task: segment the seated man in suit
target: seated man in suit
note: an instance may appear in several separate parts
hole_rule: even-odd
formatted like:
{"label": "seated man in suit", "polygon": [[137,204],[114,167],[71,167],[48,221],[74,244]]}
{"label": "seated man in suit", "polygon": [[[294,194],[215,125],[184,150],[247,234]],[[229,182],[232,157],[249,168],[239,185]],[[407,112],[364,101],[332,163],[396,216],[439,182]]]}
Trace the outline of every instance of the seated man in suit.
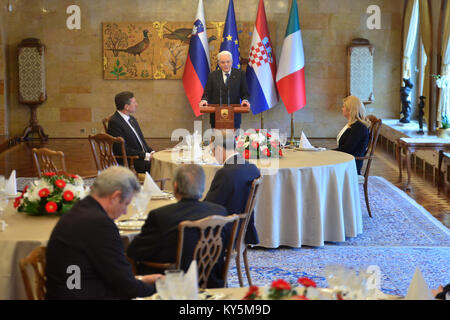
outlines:
{"label": "seated man in suit", "polygon": [[[249,195],[252,181],[260,176],[260,172],[258,168],[244,159],[235,149],[236,145],[236,141],[232,130],[224,130],[220,131],[216,130],[216,135],[214,140],[211,145],[214,156],[219,163],[223,164],[222,168],[216,172],[210,188],[204,200],[225,206],[229,214],[239,214],[244,212]],[[248,226],[244,241],[247,244],[255,244],[260,243],[254,223],[254,218],[252,213]]]}
{"label": "seated man in suit", "polygon": [[[199,201],[203,194],[205,186],[205,174],[203,170],[200,166],[193,164],[180,166],[175,173],[173,184],[173,188],[175,196],[178,202],[151,211],[139,235],[135,237],[128,247],[127,254],[130,258],[139,261],[147,261],[165,263],[175,263],[178,244],[178,224],[183,221],[188,220],[196,220],[204,218],[211,215],[219,215],[226,216],[227,212],[224,207],[213,203]],[[194,245],[198,237],[187,229],[185,236],[181,267],[186,272],[192,260]],[[217,263],[210,276],[207,286],[211,288],[224,286],[224,282],[220,278],[220,274],[221,270],[220,266],[223,261],[223,255]],[[137,269],[137,274],[144,274],[157,272],[159,271],[139,263]]]}
{"label": "seated man in suit", "polygon": [[[249,100],[249,94],[245,72],[239,69],[232,68],[233,60],[231,52],[227,51],[221,51],[217,57],[220,70],[213,71],[208,75],[208,79],[205,87],[200,106],[206,106],[209,104],[221,104],[225,105],[232,104],[240,104],[243,106],[250,106]],[[234,116],[234,129],[240,128],[241,120],[241,114],[237,112]],[[210,113],[210,120],[211,128],[215,128],[215,113]]]}
{"label": "seated man in suit", "polygon": [[46,299],[128,299],[149,296],[155,292],[154,283],[160,275],[154,275],[142,277],[134,277],[130,264],[125,255],[125,251],[122,240],[114,220],[126,213],[127,207],[135,193],[140,190],[140,185],[133,172],[126,168],[119,166],[113,166],[100,173],[92,186],[90,195],[79,201],[70,210],[61,217],[51,234],[46,251]]}
{"label": "seated man in suit", "polygon": [[[131,115],[136,112],[138,105],[132,92],[125,91],[120,93],[115,96],[115,102],[117,110],[109,120],[107,133],[112,136],[117,137],[122,137],[125,141],[125,149],[128,156],[133,155],[138,155],[140,158],[134,161],[134,165],[136,172],[143,173],[150,170],[150,161],[151,157],[154,152],[152,148],[148,146],[146,142],[136,118]],[[121,151],[118,144],[113,145],[113,151],[115,155],[121,155]]]}

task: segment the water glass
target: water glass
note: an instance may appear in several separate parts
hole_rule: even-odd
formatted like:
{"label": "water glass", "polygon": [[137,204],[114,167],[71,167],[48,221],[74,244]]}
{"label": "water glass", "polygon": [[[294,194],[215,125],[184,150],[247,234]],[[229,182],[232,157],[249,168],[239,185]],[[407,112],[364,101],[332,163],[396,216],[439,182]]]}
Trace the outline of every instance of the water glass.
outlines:
{"label": "water glass", "polygon": [[158,278],[157,280],[156,278],[155,286],[160,299],[164,300],[168,300],[170,297],[169,290],[167,286],[167,283],[165,278]]}
{"label": "water glass", "polygon": [[146,215],[146,210],[151,197],[150,194],[141,191],[135,195],[131,203],[134,213],[132,219],[144,219]]}
{"label": "water glass", "polygon": [[166,283],[168,290],[169,295],[169,299],[174,300],[180,300],[187,299],[185,292],[184,281],[184,274],[183,270],[175,269],[165,270],[165,277]]}
{"label": "water glass", "polygon": [[7,225],[5,220],[4,217],[4,210],[8,204],[8,198],[5,192],[4,191],[0,191],[0,231],[4,231]]}
{"label": "water glass", "polygon": [[283,132],[279,134],[279,138],[281,146],[281,148],[285,148],[284,147],[287,142],[287,134]]}
{"label": "water glass", "polygon": [[0,175],[0,191],[4,191],[6,186],[6,180],[4,176],[2,175]]}

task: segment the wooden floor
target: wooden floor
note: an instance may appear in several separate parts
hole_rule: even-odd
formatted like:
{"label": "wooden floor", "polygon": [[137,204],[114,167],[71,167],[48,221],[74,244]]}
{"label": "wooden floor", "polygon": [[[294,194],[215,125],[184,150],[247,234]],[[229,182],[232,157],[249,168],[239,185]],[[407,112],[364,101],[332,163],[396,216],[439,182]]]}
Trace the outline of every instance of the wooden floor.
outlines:
{"label": "wooden floor", "polygon": [[[49,142],[41,143],[40,141],[24,142],[14,146],[0,153],[0,175],[9,175],[12,170],[15,169],[18,177],[32,177],[37,175],[32,159],[31,149],[34,147],[41,147],[45,146],[54,150],[60,150],[64,152],[66,161],[67,171],[84,176],[94,175],[96,171],[95,165],[90,147],[87,139],[49,139]],[[450,229],[450,187],[443,188],[439,192],[432,180],[432,176],[423,174],[419,172],[412,175],[412,189],[408,194],[417,202],[421,205],[446,226]],[[371,175],[381,176],[397,186],[402,186],[398,181],[398,170],[397,163],[392,155],[379,146],[376,153],[376,158],[371,169]],[[173,142],[168,139],[149,139],[147,142],[157,151],[166,148],[174,146],[177,142]],[[313,145],[322,146],[329,148],[335,148],[335,139],[310,139]]]}

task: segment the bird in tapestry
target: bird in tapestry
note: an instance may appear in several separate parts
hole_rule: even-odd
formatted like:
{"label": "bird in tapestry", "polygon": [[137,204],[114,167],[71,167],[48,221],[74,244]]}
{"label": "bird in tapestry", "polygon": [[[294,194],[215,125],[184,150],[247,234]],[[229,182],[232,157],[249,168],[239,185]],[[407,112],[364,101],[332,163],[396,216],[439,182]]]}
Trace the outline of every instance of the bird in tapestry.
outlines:
{"label": "bird in tapestry", "polygon": [[[178,40],[182,42],[183,43],[188,45],[190,41],[190,37],[192,36],[192,28],[180,28],[173,31],[167,27],[165,25],[164,28],[170,33],[165,33],[163,36],[164,38],[174,40]],[[214,40],[217,40],[216,36],[213,35],[208,38],[208,43],[209,43]],[[209,29],[211,28],[206,28]]]}
{"label": "bird in tapestry", "polygon": [[150,41],[149,40],[148,34],[149,30],[143,30],[143,40],[142,40],[136,44],[125,49],[107,49],[113,51],[114,55],[117,55],[117,52],[125,52],[131,55],[131,54],[135,56],[138,55],[142,62],[143,61],[144,61],[141,56],[141,52],[142,54],[149,46]]}

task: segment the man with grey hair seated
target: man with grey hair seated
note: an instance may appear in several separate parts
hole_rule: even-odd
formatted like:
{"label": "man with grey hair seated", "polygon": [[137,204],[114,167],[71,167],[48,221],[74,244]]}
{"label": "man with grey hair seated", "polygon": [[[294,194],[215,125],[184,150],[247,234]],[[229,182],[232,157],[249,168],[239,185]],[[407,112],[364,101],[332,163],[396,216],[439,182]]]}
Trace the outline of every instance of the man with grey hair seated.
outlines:
{"label": "man with grey hair seated", "polygon": [[[163,263],[175,263],[178,243],[178,224],[183,221],[188,220],[192,221],[204,218],[211,215],[218,215],[227,216],[227,211],[223,206],[208,202],[201,202],[198,200],[202,197],[205,187],[205,173],[200,165],[192,164],[181,165],[176,171],[173,181],[173,188],[175,196],[179,202],[158,208],[150,212],[140,234],[133,239],[128,248],[127,254],[130,258],[136,261],[147,261]],[[192,259],[192,251],[195,243],[198,237],[188,229],[185,234],[181,269],[187,271]],[[212,272],[208,282],[207,287],[211,288],[224,286],[223,280],[220,279],[220,265],[224,258],[221,257]],[[142,264],[137,263],[137,274],[145,274],[159,272],[161,271]]]}
{"label": "man with grey hair seated", "polygon": [[[249,196],[250,190],[253,180],[260,176],[260,172],[258,168],[244,159],[236,150],[236,142],[233,130],[215,130],[214,141],[210,144],[215,158],[223,167],[217,171],[215,175],[205,199],[207,201],[222,205],[227,208],[228,214],[243,213]],[[258,244],[259,240],[254,223],[254,215],[252,214],[249,221],[244,241],[247,244]]]}
{"label": "man with grey hair seated", "polygon": [[114,220],[126,213],[127,208],[133,197],[140,189],[140,185],[134,173],[127,168],[118,166],[113,166],[101,172],[91,188],[90,194],[78,202],[65,214],[59,220],[51,234],[46,251],[46,299],[128,299],[149,296],[155,292],[154,283],[160,275],[155,275],[137,278],[133,274],[131,266],[125,255],[125,251],[122,240]]}

